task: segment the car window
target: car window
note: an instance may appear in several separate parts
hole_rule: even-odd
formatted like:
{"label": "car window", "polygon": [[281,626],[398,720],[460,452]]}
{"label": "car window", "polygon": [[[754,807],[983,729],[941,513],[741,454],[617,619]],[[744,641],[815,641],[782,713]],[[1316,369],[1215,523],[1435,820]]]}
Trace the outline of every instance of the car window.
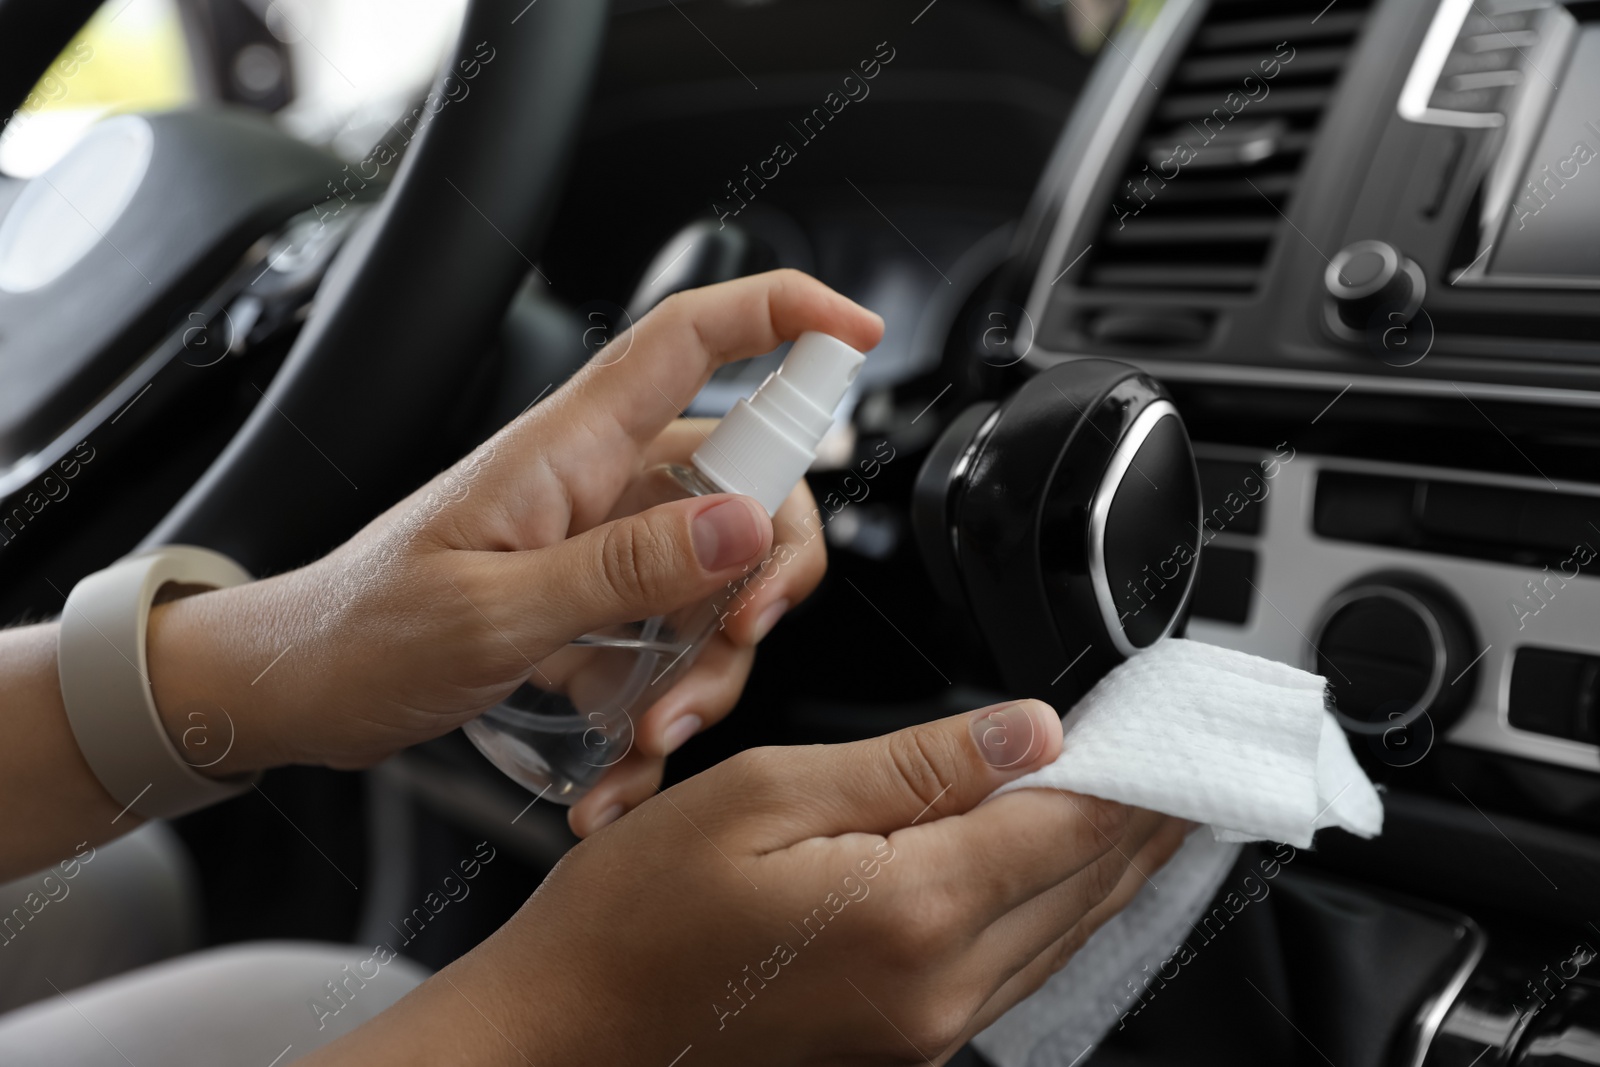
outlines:
{"label": "car window", "polygon": [[[203,17],[180,9],[177,0],[108,0],[49,68],[0,137],[0,173],[22,178],[38,174],[60,158],[93,122],[113,112],[166,110],[217,95],[196,72],[217,68],[237,92],[228,98],[275,113],[287,132],[353,160],[360,159],[391,124],[408,111],[426,90],[460,25],[466,0],[227,0],[237,8],[222,19],[215,10]],[[217,29],[223,23],[236,28],[242,20],[253,21],[284,47],[289,62],[286,72],[276,49]],[[286,74],[291,91],[285,97],[275,91]]]}
{"label": "car window", "polygon": [[261,5],[261,13],[270,32],[290,48],[295,94],[279,115],[289,132],[314,143],[327,144],[345,159],[359,160],[394,121],[407,112],[428,88],[459,27],[466,0],[272,0]]}
{"label": "car window", "polygon": [[175,0],[108,0],[52,63],[0,135],[0,171],[15,177],[31,177],[47,168],[74,144],[85,128],[102,117],[113,112],[161,110],[189,103],[196,97],[186,44]]}

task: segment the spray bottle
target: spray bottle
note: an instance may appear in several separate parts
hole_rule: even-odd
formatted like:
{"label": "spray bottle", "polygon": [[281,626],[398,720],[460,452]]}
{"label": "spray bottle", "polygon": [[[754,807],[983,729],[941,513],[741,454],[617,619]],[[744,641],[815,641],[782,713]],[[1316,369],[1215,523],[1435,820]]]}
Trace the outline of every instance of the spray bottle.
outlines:
{"label": "spray bottle", "polygon": [[[632,746],[634,720],[665,694],[690,666],[717,626],[726,596],[658,616],[585,634],[535,665],[530,678],[505,700],[465,726],[463,731],[492,763],[526,788],[558,803],[575,804]],[[752,497],[773,515],[813,463],[817,445],[833,425],[833,413],[864,363],[864,355],[829,335],[807,331],[794,344],[781,366],[748,399],[740,400],[694,453],[689,466],[669,464],[647,469],[628,494],[642,509],[691,496],[734,492]]]}

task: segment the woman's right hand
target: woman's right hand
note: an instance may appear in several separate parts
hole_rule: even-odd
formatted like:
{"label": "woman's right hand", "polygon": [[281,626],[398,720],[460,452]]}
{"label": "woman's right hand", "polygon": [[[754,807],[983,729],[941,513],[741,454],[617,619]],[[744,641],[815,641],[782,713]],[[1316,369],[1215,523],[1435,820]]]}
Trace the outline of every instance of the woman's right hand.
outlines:
{"label": "woman's right hand", "polygon": [[313,1062],[418,1062],[703,1065],[940,1062],[1058,970],[1097,927],[1124,905],[1179,845],[1189,825],[1171,818],[1057,790],[1022,790],[982,803],[995,788],[1055,759],[1063,744],[1059,720],[1047,704],[1022,700],[852,744],[750,750],[655,797],[574,848],[512,920],[487,941]]}

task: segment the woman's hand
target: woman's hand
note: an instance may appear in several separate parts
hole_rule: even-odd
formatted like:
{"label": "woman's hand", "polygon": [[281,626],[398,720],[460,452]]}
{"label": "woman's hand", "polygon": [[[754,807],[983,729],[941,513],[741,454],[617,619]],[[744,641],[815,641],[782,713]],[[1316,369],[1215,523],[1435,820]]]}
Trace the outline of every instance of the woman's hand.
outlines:
{"label": "woman's hand", "polygon": [[152,611],[149,642],[150,680],[169,731],[193,764],[224,775],[292,761],[357,768],[457,727],[512,692],[542,659],[585,632],[662,613],[712,597],[784,545],[788,564],[746,596],[682,680],[635,724],[635,747],[571,813],[575,830],[587,834],[655,792],[667,753],[730,710],[748,674],[755,646],[787,608],[814,589],[826,565],[810,496],[802,484],[772,520],[749,498],[721,495],[680,500],[618,519],[612,513],[624,491],[647,465],[688,458],[706,428],[676,417],[720,365],[769,351],[809,329],[829,333],[862,350],[881,337],[882,320],[803,274],[779,271],[672,296],[601,352],[568,383],[319,562],[251,585],[175,601]]}
{"label": "woman's hand", "polygon": [[993,789],[1055,758],[1062,744],[1060,723],[1048,705],[1026,701],[950,718],[856,744],[751,750],[667,791],[572,851],[507,926],[383,1014],[307,1063],[710,1064],[939,1063],[1060,968],[1095,929],[1125,904],[1179,845],[1188,826],[1174,819],[1056,790],[1024,790],[981,803]]}

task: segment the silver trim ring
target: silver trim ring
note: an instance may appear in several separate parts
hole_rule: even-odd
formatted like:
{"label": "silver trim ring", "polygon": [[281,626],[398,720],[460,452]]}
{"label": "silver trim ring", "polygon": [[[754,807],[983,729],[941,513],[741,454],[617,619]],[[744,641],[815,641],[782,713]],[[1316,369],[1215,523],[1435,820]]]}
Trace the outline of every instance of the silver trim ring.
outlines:
{"label": "silver trim ring", "polygon": [[1451,1010],[1484,956],[1488,945],[1488,937],[1470,917],[1462,916],[1459,921],[1469,942],[1467,953],[1444,986],[1420,1008],[1413,1025],[1414,1041],[1413,1052],[1405,1067],[1423,1067],[1433,1042]]}
{"label": "silver trim ring", "polygon": [[[1178,420],[1179,427],[1187,433],[1180,414],[1170,401],[1158,398],[1141,411],[1115,448],[1090,504],[1088,534],[1088,570],[1103,623],[1117,651],[1130,658],[1170,635],[1184,611],[1193,592],[1198,565],[1190,569],[1182,597],[1162,632],[1149,646],[1136,646],[1127,638],[1117,611],[1106,568],[1104,538],[1110,508],[1133,460],[1157,423],[1169,416]],[[1204,518],[1204,503],[1201,499],[1197,504],[1195,527],[1198,531]],[[1200,547],[1198,543],[1194,548],[1197,564]]]}
{"label": "silver trim ring", "polygon": [[1474,0],[1442,0],[1415,57],[1397,102],[1397,113],[1403,119],[1413,123],[1462,128],[1494,128],[1504,124],[1505,116],[1499,112],[1477,112],[1432,108],[1431,101],[1446,65],[1455,48],[1467,18],[1474,8]]}
{"label": "silver trim ring", "polygon": [[955,518],[952,495],[955,487],[965,488],[966,476],[979,450],[987,441],[1002,412],[1004,405],[996,405],[973,434],[953,465],[946,485],[945,514],[947,526],[946,531],[948,542],[959,580],[964,584],[965,580],[961,574],[959,526]]}
{"label": "silver trim ring", "polygon": [[1349,588],[1330,599],[1319,616],[1308,651],[1309,669],[1317,674],[1320,647],[1326,628],[1340,611],[1359,600],[1374,598],[1390,600],[1408,609],[1424,623],[1433,653],[1433,664],[1428,684],[1422,696],[1397,719],[1381,723],[1370,723],[1355,719],[1339,710],[1336,704],[1332,705],[1333,712],[1343,728],[1351,732],[1366,735],[1382,734],[1392,729],[1408,727],[1427,711],[1443,688],[1447,654],[1442,628],[1432,609],[1418,597],[1404,589],[1380,584],[1364,584]]}

